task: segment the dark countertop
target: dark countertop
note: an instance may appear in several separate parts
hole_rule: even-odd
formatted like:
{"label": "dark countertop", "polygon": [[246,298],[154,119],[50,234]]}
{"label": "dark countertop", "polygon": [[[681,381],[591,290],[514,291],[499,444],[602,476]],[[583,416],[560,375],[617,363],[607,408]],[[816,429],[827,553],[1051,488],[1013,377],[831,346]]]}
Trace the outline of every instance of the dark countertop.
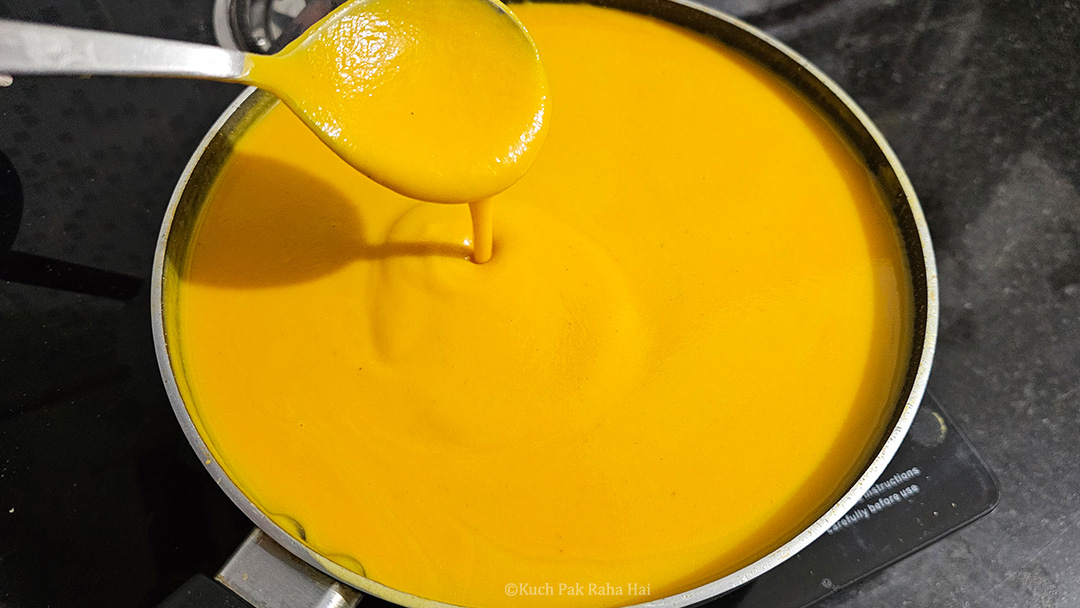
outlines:
{"label": "dark countertop", "polygon": [[[995,513],[824,602],[829,607],[914,606],[1080,606],[1080,300],[1080,44],[1080,4],[1075,0],[710,0],[710,4],[748,17],[815,62],[861,104],[892,143],[921,197],[937,251],[941,291],[941,331],[931,388],[1000,478],[1000,502]],[[22,181],[23,205],[0,209],[0,259],[11,244],[24,269],[38,263],[39,271],[29,278],[0,263],[0,606],[154,605],[193,572],[214,572],[251,526],[206,476],[178,430],[160,385],[149,340],[147,280],[160,218],[178,174],[201,136],[239,89],[207,82],[23,79],[0,93],[0,152],[10,158]],[[210,42],[210,0],[62,0],[47,2],[0,0],[0,16]],[[79,129],[56,126],[77,115]]]}
{"label": "dark countertop", "polygon": [[1080,381],[1080,140],[1080,6],[1072,2],[989,2],[976,0],[867,2],[817,2],[810,14],[766,28],[813,61],[852,95],[889,139],[912,179],[927,216],[937,254],[941,293],[941,332],[929,390],[942,401],[999,477],[1000,501],[994,514],[824,602],[827,607],[914,606],[1080,606]]}

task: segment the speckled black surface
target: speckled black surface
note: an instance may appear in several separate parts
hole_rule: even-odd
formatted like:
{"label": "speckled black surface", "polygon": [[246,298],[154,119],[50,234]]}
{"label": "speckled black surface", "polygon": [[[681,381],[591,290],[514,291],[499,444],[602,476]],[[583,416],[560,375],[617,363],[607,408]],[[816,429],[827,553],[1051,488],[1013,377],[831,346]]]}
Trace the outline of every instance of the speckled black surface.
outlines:
{"label": "speckled black surface", "polygon": [[[986,518],[824,602],[829,608],[892,606],[1079,606],[1080,598],[1080,231],[1080,5],[1074,0],[711,0],[758,23],[822,67],[863,106],[892,143],[919,191],[937,248],[941,282],[941,336],[931,387],[999,476],[1000,507]],[[181,169],[209,125],[238,91],[235,87],[210,83],[111,79],[17,78],[13,87],[0,90],[0,151],[16,168],[23,205],[0,201],[0,246],[10,246],[26,265],[0,254],[0,445],[0,607],[153,605],[195,572],[213,572],[250,527],[211,481],[187,447],[162,391],[151,351],[147,285],[159,220]],[[209,0],[0,0],[0,16],[212,43]],[[107,294],[87,294],[86,271],[105,272],[114,287]],[[30,267],[38,282],[10,278]],[[0,165],[0,189],[11,184]]]}
{"label": "speckled black surface", "polygon": [[[251,527],[205,473],[173,419],[157,371],[150,334],[148,279],[162,214],[181,170],[208,127],[239,89],[230,85],[163,80],[48,78],[16,78],[14,85],[0,91],[0,153],[11,159],[21,183],[23,207],[17,214],[12,197],[0,199],[0,245],[13,247],[0,254],[0,606],[18,608],[53,606],[152,606],[198,571],[215,571]],[[72,0],[40,2],[0,0],[0,16],[212,43],[209,1]],[[106,296],[86,294],[87,273],[97,271],[115,288]],[[13,215],[21,216],[13,235]]]}
{"label": "speckled black surface", "polygon": [[922,606],[1035,607],[1080,606],[1080,366],[1080,114],[1080,5],[1071,1],[997,2],[974,0],[874,2],[839,0],[816,3],[808,13],[769,24],[768,29],[820,66],[863,106],[893,145],[920,195],[937,251],[941,290],[941,335],[930,385],[998,475],[1001,495],[998,509],[986,518],[823,603],[829,607]]}

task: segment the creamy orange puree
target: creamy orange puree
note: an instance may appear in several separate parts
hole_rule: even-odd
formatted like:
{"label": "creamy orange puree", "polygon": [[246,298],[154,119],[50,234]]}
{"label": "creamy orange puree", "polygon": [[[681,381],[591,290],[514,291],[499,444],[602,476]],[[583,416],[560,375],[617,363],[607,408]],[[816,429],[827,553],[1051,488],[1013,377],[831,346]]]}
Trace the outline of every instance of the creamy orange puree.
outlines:
{"label": "creamy orange puree", "polygon": [[518,180],[533,161],[544,133],[548,81],[532,40],[502,4],[492,0],[352,0],[327,17],[308,33],[272,57],[253,56],[247,81],[274,92],[349,163],[383,185],[414,198],[443,203],[471,203],[500,192]]}
{"label": "creamy orange puree", "polygon": [[[494,258],[486,265],[469,264],[470,217],[461,207],[416,203],[377,185],[338,159],[288,110],[275,106],[240,138],[207,203],[178,285],[178,305],[167,327],[174,356],[181,356],[192,417],[229,476],[270,517],[324,557],[390,587],[464,606],[616,606],[657,599],[720,577],[778,547],[829,506],[866,462],[896,398],[909,350],[912,298],[897,234],[873,179],[837,134],[796,94],[755,64],[713,41],[641,16],[584,6],[527,4],[514,9],[533,35],[548,72],[551,100],[550,131],[534,165],[521,181],[494,198]],[[507,595],[507,584],[551,588],[549,596]]]}

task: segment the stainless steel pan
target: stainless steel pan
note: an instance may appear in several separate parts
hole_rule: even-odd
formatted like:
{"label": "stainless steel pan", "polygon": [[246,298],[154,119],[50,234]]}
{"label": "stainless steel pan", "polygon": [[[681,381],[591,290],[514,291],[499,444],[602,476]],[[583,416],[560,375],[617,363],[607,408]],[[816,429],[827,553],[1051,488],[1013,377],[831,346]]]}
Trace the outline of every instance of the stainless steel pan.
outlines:
{"label": "stainless steel pan", "polygon": [[[707,35],[746,54],[802,93],[851,144],[880,183],[900,231],[910,270],[915,304],[912,349],[906,378],[872,459],[864,465],[862,472],[838,501],[780,547],[737,571],[689,591],[649,602],[641,606],[672,608],[692,605],[727,592],[751,580],[790,557],[818,537],[847,512],[881,474],[907,432],[925,390],[934,352],[938,321],[938,291],[934,258],[927,226],[913,188],[891,148],[861,109],[828,77],[788,47],[748,25],[712,9],[684,0],[593,0],[593,4],[646,14]],[[220,486],[263,532],[301,560],[357,589],[408,607],[449,606],[391,588],[347,570],[314,553],[301,541],[274,523],[240,491],[212,455],[190,415],[179,388],[186,382],[183,365],[171,347],[167,312],[174,306],[175,291],[168,288],[183,261],[203,199],[238,135],[277,101],[261,91],[247,90],[225,111],[195,152],[177,186],[165,216],[156,251],[152,289],[152,315],[159,366],[173,409],[190,443]]]}

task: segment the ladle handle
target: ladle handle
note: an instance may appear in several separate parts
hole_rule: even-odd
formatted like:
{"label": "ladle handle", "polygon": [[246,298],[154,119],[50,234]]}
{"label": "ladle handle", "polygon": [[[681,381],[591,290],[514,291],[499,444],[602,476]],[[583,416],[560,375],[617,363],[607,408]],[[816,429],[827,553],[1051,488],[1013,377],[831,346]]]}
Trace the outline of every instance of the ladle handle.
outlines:
{"label": "ladle handle", "polygon": [[100,75],[181,77],[236,81],[242,79],[249,69],[249,62],[244,52],[200,44],[0,19],[0,74]]}

